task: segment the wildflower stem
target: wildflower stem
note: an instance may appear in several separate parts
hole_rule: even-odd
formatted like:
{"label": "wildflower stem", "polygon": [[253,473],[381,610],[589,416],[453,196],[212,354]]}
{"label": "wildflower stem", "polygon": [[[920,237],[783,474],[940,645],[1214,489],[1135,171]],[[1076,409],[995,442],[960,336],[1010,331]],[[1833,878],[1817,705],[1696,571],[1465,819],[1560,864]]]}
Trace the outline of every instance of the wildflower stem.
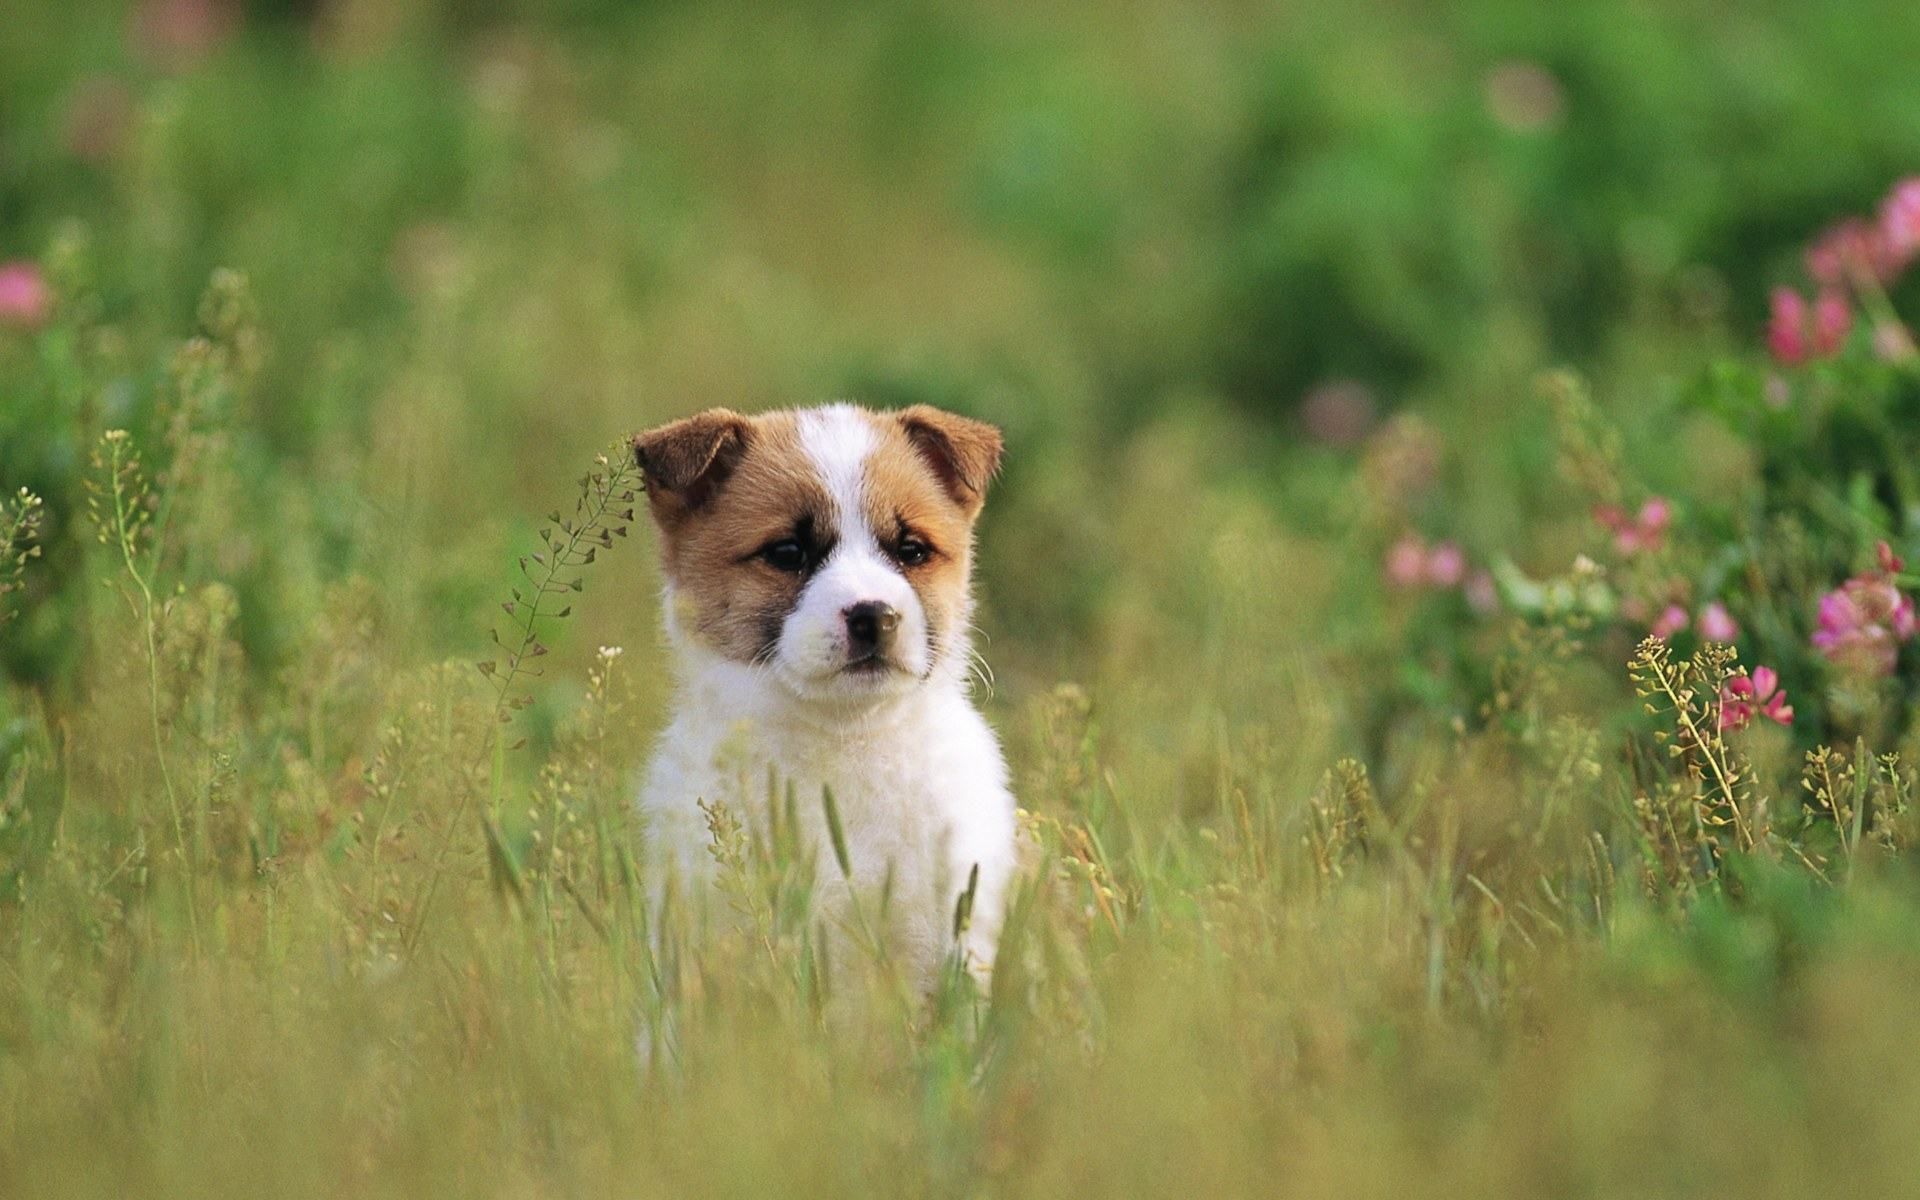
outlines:
{"label": "wildflower stem", "polygon": [[1849,256],[1848,272],[1856,297],[1868,312],[1876,330],[1884,330],[1891,336],[1898,338],[1899,355],[1895,361],[1910,374],[1920,372],[1920,356],[1916,353],[1911,331],[1895,309],[1881,282],[1867,265]]}
{"label": "wildflower stem", "polygon": [[[536,634],[543,600],[570,587],[559,580],[561,570],[582,567],[593,561],[593,547],[584,544],[590,539],[602,543],[604,525],[615,503],[631,493],[636,468],[627,455],[615,452],[600,459],[606,473],[584,479],[580,521],[570,527],[562,526],[565,542],[549,543],[546,555],[533,555],[544,569],[536,584],[530,601],[508,611],[516,615],[523,608],[526,616],[518,628],[518,642],[509,653],[505,670],[496,672],[496,698],[488,725],[488,733],[468,769],[469,778],[490,755],[497,763],[489,782],[490,819],[497,811],[504,786],[497,753],[500,732],[517,706],[511,689],[525,671],[527,658],[546,653]],[[411,927],[403,941],[404,952],[411,957],[427,921],[449,851],[472,806],[474,788],[463,788],[452,819],[437,844]]]}
{"label": "wildflower stem", "polygon": [[160,719],[161,699],[157,660],[156,609],[151,582],[140,566],[137,544],[139,531],[130,517],[139,499],[129,494],[127,475],[126,438],[109,436],[109,480],[111,491],[114,538],[127,574],[140,596],[139,616],[143,631],[147,673],[151,740],[168,805],[177,847],[185,870],[190,937],[197,951],[199,943],[194,859],[185,837],[185,824],[169,765]]}

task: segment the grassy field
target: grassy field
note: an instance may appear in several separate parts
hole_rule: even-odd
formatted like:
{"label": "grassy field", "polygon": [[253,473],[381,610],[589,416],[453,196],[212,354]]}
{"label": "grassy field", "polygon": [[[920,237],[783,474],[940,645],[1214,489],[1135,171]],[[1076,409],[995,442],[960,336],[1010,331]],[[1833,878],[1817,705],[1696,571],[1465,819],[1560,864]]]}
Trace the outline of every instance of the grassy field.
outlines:
{"label": "grassy field", "polygon": [[[733,3],[18,1],[0,25],[0,1196],[1086,1195],[1595,1196],[1909,1194],[1920,1173],[1920,887],[1913,559],[1920,546],[1920,363],[1903,320],[1920,311],[1920,28],[1905,3],[1422,4]],[[714,403],[747,409],[833,398],[944,405],[1002,425],[1010,453],[981,527],[982,704],[1005,741],[1041,865],[1017,896],[990,996],[955,978],[926,998],[824,929],[780,803],[717,823],[723,914],[649,903],[632,783],[668,702],[653,550],[622,435]]]}

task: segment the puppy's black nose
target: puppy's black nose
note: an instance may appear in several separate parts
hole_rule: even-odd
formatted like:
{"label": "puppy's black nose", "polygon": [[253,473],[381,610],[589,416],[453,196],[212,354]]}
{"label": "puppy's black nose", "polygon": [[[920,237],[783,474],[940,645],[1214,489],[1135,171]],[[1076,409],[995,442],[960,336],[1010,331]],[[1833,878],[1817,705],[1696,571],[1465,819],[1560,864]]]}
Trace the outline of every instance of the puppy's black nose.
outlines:
{"label": "puppy's black nose", "polygon": [[844,611],[851,657],[860,657],[874,652],[888,640],[900,622],[900,612],[889,605],[875,600],[853,604]]}

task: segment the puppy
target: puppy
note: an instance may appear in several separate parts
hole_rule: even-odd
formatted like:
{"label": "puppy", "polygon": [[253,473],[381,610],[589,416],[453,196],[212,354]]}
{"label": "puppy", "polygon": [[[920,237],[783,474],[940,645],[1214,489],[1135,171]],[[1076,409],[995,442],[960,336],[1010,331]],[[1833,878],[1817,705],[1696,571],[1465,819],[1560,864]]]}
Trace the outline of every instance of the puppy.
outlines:
{"label": "puppy", "polygon": [[[633,442],[663,556],[665,627],[679,670],[674,713],[648,770],[640,801],[650,843],[695,879],[710,873],[709,833],[698,802],[721,801],[744,821],[765,815],[769,778],[796,789],[798,814],[818,861],[816,876],[830,891],[841,887],[824,814],[821,789],[830,787],[843,828],[854,888],[868,897],[887,889],[889,948],[924,985],[953,950],[982,980],[990,970],[1015,854],[1015,811],[1001,748],[968,697],[971,551],[975,524],[1003,449],[994,427],[923,405],[886,413],[840,404],[749,417],[718,408],[639,434]],[[956,909],[970,892],[970,919],[955,946]]]}

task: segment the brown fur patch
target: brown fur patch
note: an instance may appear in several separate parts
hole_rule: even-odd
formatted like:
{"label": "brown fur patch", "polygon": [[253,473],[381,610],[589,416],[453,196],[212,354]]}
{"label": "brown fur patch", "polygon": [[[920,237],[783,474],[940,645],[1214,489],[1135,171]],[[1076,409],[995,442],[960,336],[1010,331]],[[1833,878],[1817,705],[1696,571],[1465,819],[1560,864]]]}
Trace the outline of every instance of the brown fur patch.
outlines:
{"label": "brown fur patch", "polygon": [[971,517],[979,511],[991,478],[997,473],[1004,448],[1000,431],[991,425],[925,405],[915,405],[892,415],[947,492]]}
{"label": "brown fur patch", "polygon": [[934,553],[923,566],[899,566],[921,601],[936,650],[943,651],[956,638],[967,615],[970,580],[973,523],[984,497],[985,478],[980,478],[979,491],[958,496],[917,443],[906,414],[931,410],[921,406],[900,414],[881,414],[876,420],[877,444],[866,462],[865,517],[882,548],[894,554],[903,535],[910,533],[930,545]]}
{"label": "brown fur patch", "polygon": [[801,448],[794,414],[782,412],[744,419],[742,447],[725,480],[695,513],[656,512],[665,570],[677,590],[677,620],[687,635],[728,658],[748,662],[767,652],[805,583],[804,577],[776,569],[753,555],[768,543],[792,535],[803,520],[810,520],[816,539],[835,537],[831,501]]}
{"label": "brown fur patch", "polygon": [[715,408],[634,436],[632,445],[635,461],[641,469],[650,507],[662,526],[677,522],[703,505],[710,494],[723,484],[744,451],[751,422],[728,409]]}

